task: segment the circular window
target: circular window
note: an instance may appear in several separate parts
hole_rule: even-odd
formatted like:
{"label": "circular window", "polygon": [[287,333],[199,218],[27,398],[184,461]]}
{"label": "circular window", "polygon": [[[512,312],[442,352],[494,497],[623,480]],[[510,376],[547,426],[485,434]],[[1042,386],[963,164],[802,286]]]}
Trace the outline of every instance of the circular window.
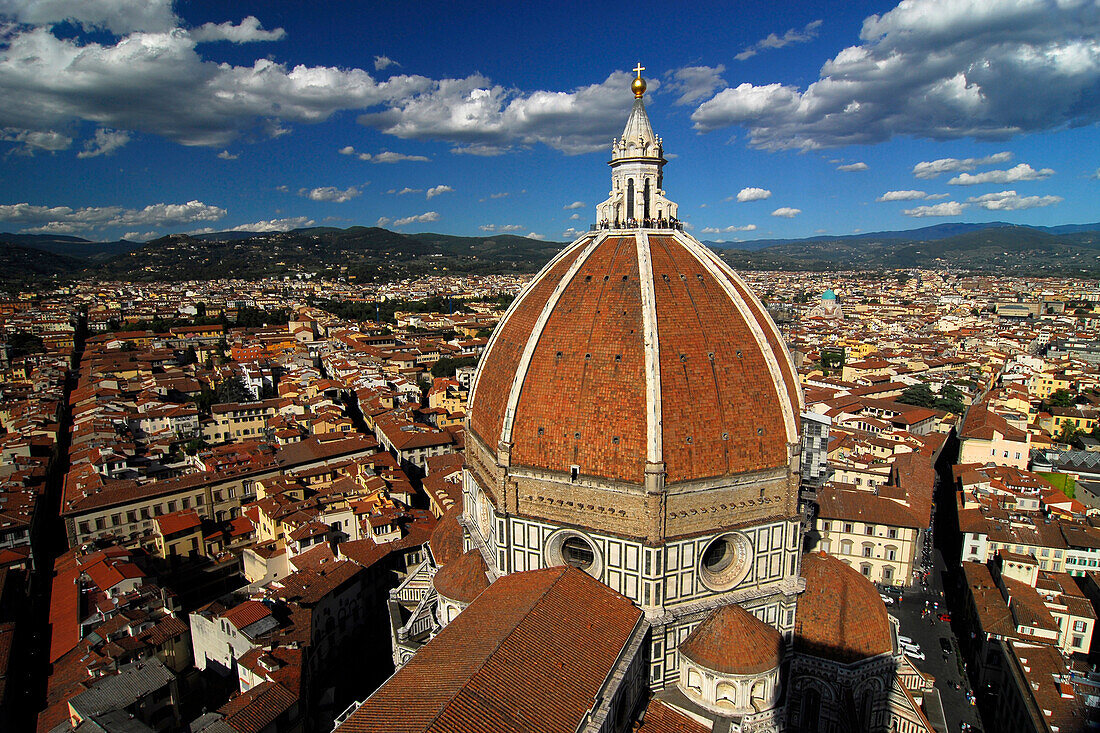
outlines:
{"label": "circular window", "polygon": [[588,537],[581,533],[573,530],[560,530],[550,536],[545,549],[546,562],[548,566],[556,566],[567,565],[581,570],[595,577],[599,577],[602,567],[602,559],[596,546]]}
{"label": "circular window", "polygon": [[743,580],[751,567],[752,553],[752,544],[745,535],[738,533],[728,533],[711,540],[702,552],[699,565],[700,576],[703,584],[711,590],[722,591],[730,590]]}

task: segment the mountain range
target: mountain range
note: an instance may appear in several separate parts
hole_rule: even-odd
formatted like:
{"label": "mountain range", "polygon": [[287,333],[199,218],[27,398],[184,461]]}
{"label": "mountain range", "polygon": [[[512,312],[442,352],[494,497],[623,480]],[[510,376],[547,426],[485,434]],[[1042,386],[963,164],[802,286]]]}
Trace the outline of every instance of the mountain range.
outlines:
{"label": "mountain range", "polygon": [[[352,277],[361,282],[386,281],[432,273],[507,273],[536,271],[561,249],[563,244],[510,235],[467,237],[430,233],[406,234],[375,227],[319,227],[272,233],[230,232],[190,235],[174,234],[147,242],[94,242],[76,237],[0,233],[0,280],[11,284],[48,278],[91,277],[137,281],[259,277],[305,271]],[[795,239],[730,242],[705,241],[735,268],[792,270],[885,269],[940,267],[988,273],[1100,276],[1100,223],[1037,228],[994,222],[941,224],[917,229]]]}

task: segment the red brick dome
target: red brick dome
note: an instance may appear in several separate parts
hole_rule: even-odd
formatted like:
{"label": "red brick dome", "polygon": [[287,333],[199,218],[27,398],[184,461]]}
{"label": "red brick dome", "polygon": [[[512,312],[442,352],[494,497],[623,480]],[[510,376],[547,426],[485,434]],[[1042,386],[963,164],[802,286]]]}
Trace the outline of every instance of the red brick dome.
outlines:
{"label": "red brick dome", "polygon": [[742,676],[759,674],[777,668],[781,660],[782,650],[782,637],[778,631],[738,605],[727,605],[714,610],[677,648],[691,662],[720,674]]}
{"label": "red brick dome", "polygon": [[824,553],[811,553],[802,557],[801,572],[806,581],[806,589],[799,598],[796,614],[795,646],[798,650],[843,663],[850,663],[869,657],[891,652],[893,648],[891,624],[877,588],[859,572],[842,561]]}
{"label": "red brick dome", "polygon": [[486,574],[487,567],[479,550],[472,549],[440,568],[434,577],[433,582],[436,591],[444,598],[462,603],[470,603],[490,584]]}
{"label": "red brick dome", "polygon": [[667,483],[708,479],[788,466],[790,444],[796,443],[801,395],[796,373],[774,323],[744,282],[710,250],[684,232],[592,232],[565,249],[523,291],[498,325],[482,358],[468,406],[469,429],[490,451],[509,450],[509,465],[567,473],[575,466],[580,475],[642,484],[647,465],[664,467]]}

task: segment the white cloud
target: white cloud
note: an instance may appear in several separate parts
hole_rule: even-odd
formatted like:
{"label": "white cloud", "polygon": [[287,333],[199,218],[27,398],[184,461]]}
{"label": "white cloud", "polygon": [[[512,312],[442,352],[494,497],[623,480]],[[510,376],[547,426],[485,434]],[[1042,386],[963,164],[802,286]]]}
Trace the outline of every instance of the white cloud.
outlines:
{"label": "white cloud", "polygon": [[583,217],[578,213],[574,213],[569,217],[569,220],[579,220]]}
{"label": "white cloud", "polygon": [[390,218],[382,216],[378,219],[375,225],[377,227],[385,227],[391,224],[392,220]]}
{"label": "white cloud", "polygon": [[340,149],[338,152],[343,155],[354,155],[356,152],[354,146],[349,145]]}
{"label": "white cloud", "polygon": [[950,198],[951,194],[945,193],[941,193],[939,194],[929,194],[926,198],[926,200],[932,201],[945,199]]}
{"label": "white cloud", "polygon": [[888,191],[875,200],[879,202],[906,201],[925,199],[928,196],[926,192],[918,190],[896,190],[894,191]]}
{"label": "white cloud", "polygon": [[399,76],[380,83],[363,70],[301,65],[290,67],[265,58],[240,66],[206,60],[196,51],[197,42],[187,30],[177,27],[132,32],[114,41],[85,41],[78,38],[57,38],[49,27],[27,27],[0,24],[0,96],[6,101],[0,108],[0,126],[41,132],[85,119],[111,129],[150,132],[186,145],[221,146],[250,129],[272,136],[287,131],[286,122],[313,123],[323,121],[339,110],[360,110],[387,104],[425,90],[431,81],[423,77]]}
{"label": "white cloud", "polygon": [[1053,205],[1063,201],[1062,197],[1053,195],[1041,196],[1036,195],[1023,197],[1019,196],[1015,190],[1007,190],[1002,192],[986,194],[981,196],[968,198],[969,202],[974,203],[985,209],[995,211],[1011,211],[1042,207]]}
{"label": "white cloud", "polygon": [[365,153],[358,153],[357,157],[361,160],[377,163],[394,163],[406,161],[413,162],[427,162],[431,160],[428,157],[419,155],[410,155],[388,151],[383,151],[375,154]]}
{"label": "white cloud", "polygon": [[511,195],[510,192],[500,192],[496,193],[490,194],[489,199],[500,199],[508,197]]}
{"label": "white cloud", "polygon": [[924,205],[901,211],[904,215],[917,218],[930,217],[941,217],[956,216],[960,215],[967,206],[967,204],[951,201],[948,201],[933,205]]}
{"label": "white cloud", "polygon": [[855,172],[868,170],[869,166],[863,162],[855,162],[857,163],[838,165],[836,170],[843,172]]}
{"label": "white cloud", "polygon": [[405,217],[393,221],[393,225],[397,227],[404,226],[413,223],[422,223],[438,221],[441,216],[436,212],[430,211],[422,214]]}
{"label": "white cloud", "polygon": [[479,226],[479,230],[487,232],[503,233],[521,231],[524,227],[521,225],[503,225],[487,224]]}
{"label": "white cloud", "polygon": [[0,133],[0,140],[7,142],[17,142],[23,146],[16,149],[19,154],[32,155],[37,151],[43,151],[54,152],[67,149],[71,146],[73,139],[68,136],[52,130],[35,131],[12,128],[5,128]]}
{"label": "white cloud", "polygon": [[817,37],[819,29],[823,22],[822,20],[814,20],[801,29],[790,28],[783,36],[778,36],[773,32],[766,37],[746,48],[734,57],[741,62],[758,54],[761,50],[777,49],[793,43],[806,43]]}
{"label": "white cloud", "polygon": [[666,74],[669,91],[680,95],[675,102],[678,105],[690,104],[711,95],[717,90],[728,86],[721,76],[726,70],[724,65],[720,64],[716,67],[700,66],[684,67]]}
{"label": "white cloud", "polygon": [[50,233],[69,233],[114,227],[136,227],[159,228],[172,225],[204,221],[215,221],[224,217],[227,213],[225,209],[195,200],[182,204],[156,203],[137,210],[118,206],[73,208],[66,206],[44,206],[25,203],[0,205],[0,221],[33,226],[22,231]]}
{"label": "white cloud", "polygon": [[860,44],[844,49],[823,64],[818,79],[805,88],[777,83],[757,85],[747,83],[720,92],[699,106],[692,116],[697,130],[708,131],[732,125],[748,126],[751,145],[766,149],[809,149],[881,142],[900,135],[940,140],[970,137],[986,140],[1006,139],[1023,133],[1093,124],[1100,119],[1100,95],[1094,94],[1100,80],[1100,16],[1093,1],[1081,0],[906,0],[882,16],[872,15],[864,19]]}
{"label": "white cloud", "polygon": [[946,182],[952,185],[973,185],[991,183],[1003,184],[1021,181],[1044,180],[1054,174],[1055,170],[1047,168],[1036,170],[1026,163],[1021,163],[1007,170],[993,170],[976,174],[962,173]]}
{"label": "white cloud", "polygon": [[[585,202],[581,201],[574,201],[574,202],[567,204],[562,208],[565,210],[572,210],[579,209],[585,207]],[[496,198],[496,195],[492,196]]]}
{"label": "white cloud", "polygon": [[243,224],[223,231],[236,232],[240,231],[249,232],[284,232],[294,229],[313,226],[315,224],[314,220],[304,216],[278,219],[264,220],[247,224]]}
{"label": "white cloud", "polygon": [[528,238],[537,240],[541,241],[547,238],[545,235],[534,232],[530,232],[525,236]]}
{"label": "white cloud", "polygon": [[226,149],[218,153],[216,157],[223,160],[235,160],[239,158],[239,155],[231,153]]}
{"label": "white cloud", "polygon": [[953,158],[944,158],[931,161],[922,161],[915,165],[912,172],[915,177],[923,179],[935,178],[942,174],[963,171],[969,171],[981,166],[997,164],[1008,162],[1014,157],[1008,150],[988,156],[961,159]]}
{"label": "white cloud", "polygon": [[441,194],[455,191],[451,186],[441,184],[430,188],[426,192],[426,198],[430,199]]}
{"label": "white cloud", "polygon": [[571,227],[562,232],[561,236],[565,239],[570,240],[576,239],[582,232],[572,227]]}
{"label": "white cloud", "polygon": [[[615,135],[621,132],[622,110],[631,98],[629,88],[631,74],[616,71],[601,83],[580,87],[568,92],[537,91],[526,94],[494,84],[487,78],[477,75],[459,79],[428,80],[427,88],[391,102],[387,110],[360,115],[360,123],[404,139],[444,140],[460,146],[490,146],[494,148],[541,143],[569,154],[583,153],[606,148]],[[651,88],[656,89],[660,84],[652,79]],[[461,147],[454,152],[473,152]]]}
{"label": "white cloud", "polygon": [[511,148],[507,146],[500,146],[484,144],[477,144],[473,145],[461,145],[453,147],[450,151],[452,154],[465,155],[472,155],[482,157],[494,157],[507,153]]}
{"label": "white cloud", "polygon": [[76,156],[82,159],[112,154],[116,150],[126,145],[131,140],[129,132],[100,128],[95,131],[93,139],[85,141],[84,149]]}
{"label": "white cloud", "polygon": [[374,56],[374,67],[376,71],[381,71],[391,66],[402,66],[398,62],[384,55]]}
{"label": "white cloud", "polygon": [[748,231],[755,231],[758,227],[754,224],[750,224],[741,226],[731,225],[723,228],[711,227],[705,227],[700,231],[705,234],[730,233]]}
{"label": "white cloud", "polygon": [[423,189],[416,189],[408,187],[405,187],[399,190],[397,189],[389,189],[386,193],[400,196],[402,195],[417,194],[425,192]]}
{"label": "white cloud", "polygon": [[166,31],[177,26],[179,21],[172,10],[172,0],[146,0],[140,3],[129,0],[81,0],[77,3],[70,0],[0,0],[0,14],[16,20],[21,23],[33,25],[49,25],[69,21],[87,30],[103,29],[117,35],[138,31],[153,32]]}
{"label": "white cloud", "polygon": [[755,187],[745,187],[739,191],[736,196],[737,202],[748,202],[762,200],[769,198],[772,194],[771,190]]}
{"label": "white cloud", "polygon": [[145,232],[143,233],[135,231],[131,232],[127,232],[122,235],[122,239],[130,241],[142,242],[151,240],[157,237],[157,233],[154,231]]}
{"label": "white cloud", "polygon": [[361,195],[361,190],[354,185],[342,190],[332,186],[312,188],[311,189],[303,188],[299,190],[299,195],[309,199],[313,201],[343,203]]}
{"label": "white cloud", "polygon": [[801,210],[797,208],[787,207],[780,207],[773,211],[770,215],[777,217],[792,218],[801,213]]}
{"label": "white cloud", "polygon": [[207,23],[190,31],[191,36],[197,43],[224,41],[235,43],[259,42],[280,40],[286,36],[284,28],[277,28],[269,31],[263,30],[260,21],[254,16],[248,16],[236,25],[231,22],[226,22],[219,24]]}

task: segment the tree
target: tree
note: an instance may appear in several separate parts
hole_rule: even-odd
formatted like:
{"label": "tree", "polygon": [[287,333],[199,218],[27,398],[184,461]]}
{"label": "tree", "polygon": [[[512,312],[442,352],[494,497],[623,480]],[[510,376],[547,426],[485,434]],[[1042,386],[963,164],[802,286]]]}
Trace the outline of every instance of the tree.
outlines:
{"label": "tree", "polygon": [[254,395],[248,389],[243,382],[240,377],[234,376],[220,382],[215,391],[217,404],[224,403],[247,402],[255,399]]}
{"label": "tree", "polygon": [[476,364],[476,359],[472,357],[464,357],[456,359],[451,357],[442,357],[432,366],[431,373],[433,377],[451,377],[455,375],[457,368]]}
{"label": "tree", "polygon": [[909,404],[929,408],[933,408],[937,399],[930,386],[925,383],[921,383],[907,387],[897,399],[898,403]]}
{"label": "tree", "polygon": [[1067,389],[1058,389],[1047,398],[1047,402],[1050,406],[1057,407],[1072,407],[1075,403],[1075,395]]}
{"label": "tree", "polygon": [[1056,441],[1069,445],[1075,445],[1076,441],[1079,436],[1076,428],[1070,421],[1065,421],[1061,423],[1059,432],[1055,437]]}

